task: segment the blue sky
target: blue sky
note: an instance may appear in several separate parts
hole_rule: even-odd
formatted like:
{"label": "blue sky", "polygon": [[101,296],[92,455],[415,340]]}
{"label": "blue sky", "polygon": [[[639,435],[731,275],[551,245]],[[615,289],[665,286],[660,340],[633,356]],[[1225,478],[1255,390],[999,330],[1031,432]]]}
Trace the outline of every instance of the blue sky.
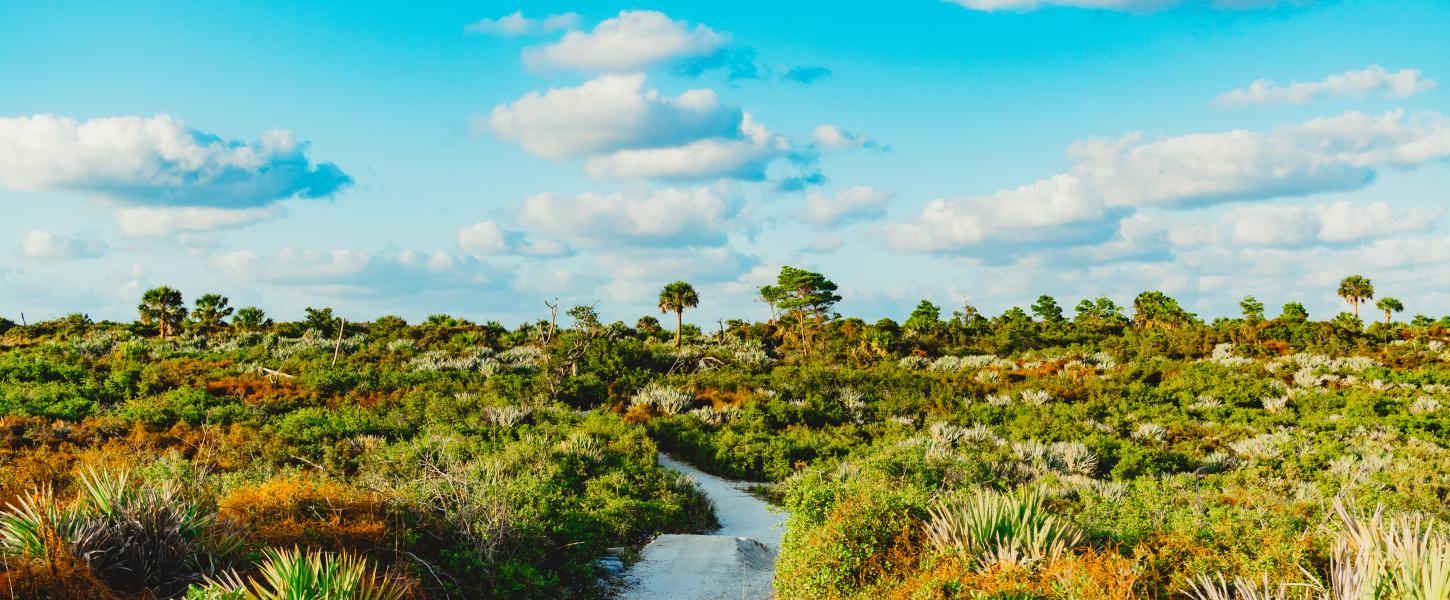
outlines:
{"label": "blue sky", "polygon": [[702,289],[697,321],[766,315],[754,292],[785,263],[820,270],[842,284],[846,314],[902,318],[923,297],[952,310],[968,302],[991,314],[1049,292],[1065,304],[1104,294],[1126,302],[1143,289],[1162,289],[1205,316],[1234,315],[1239,297],[1253,293],[1272,307],[1297,299],[1321,317],[1342,310],[1333,287],[1346,274],[1363,273],[1414,313],[1442,314],[1450,303],[1450,241],[1444,216],[1450,177],[1450,89],[1450,6],[1442,2],[1106,0],[926,0],[894,3],[475,3],[422,7],[397,3],[4,3],[0,13],[0,315],[38,319],[80,310],[96,318],[131,319],[141,290],[166,283],[192,296],[214,291],[292,319],[306,306],[331,306],[355,319],[393,312],[415,320],[437,312],[512,323],[541,315],[545,299],[597,304],[606,317],[632,320],[651,311],[660,285],[683,277]]}

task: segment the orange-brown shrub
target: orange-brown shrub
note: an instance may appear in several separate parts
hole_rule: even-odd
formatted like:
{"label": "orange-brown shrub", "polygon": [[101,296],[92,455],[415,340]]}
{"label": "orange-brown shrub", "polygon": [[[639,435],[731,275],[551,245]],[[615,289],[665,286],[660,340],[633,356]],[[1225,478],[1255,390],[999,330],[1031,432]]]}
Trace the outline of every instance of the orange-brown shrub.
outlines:
{"label": "orange-brown shrub", "polygon": [[316,400],[318,394],[302,387],[291,379],[262,377],[250,374],[222,377],[205,382],[205,388],[209,393],[236,397],[251,406],[290,405],[305,403]]}
{"label": "orange-brown shrub", "polygon": [[335,551],[347,550],[363,551],[386,545],[389,535],[387,507],[379,495],[340,483],[325,480],[317,481],[296,476],[287,476],[233,489],[218,501],[219,516],[249,528],[257,541],[272,547],[306,546]]}
{"label": "orange-brown shrub", "polygon": [[36,558],[7,559],[0,570],[0,593],[7,594],[11,597],[37,600],[110,600],[116,597],[94,574],[87,563],[75,555],[53,529],[47,528],[41,532],[45,545],[44,556]]}
{"label": "orange-brown shrub", "polygon": [[697,399],[709,402],[713,409],[720,410],[742,406],[752,398],[754,394],[747,388],[739,388],[732,390],[724,390],[717,388],[710,387],[698,390],[695,394]]}

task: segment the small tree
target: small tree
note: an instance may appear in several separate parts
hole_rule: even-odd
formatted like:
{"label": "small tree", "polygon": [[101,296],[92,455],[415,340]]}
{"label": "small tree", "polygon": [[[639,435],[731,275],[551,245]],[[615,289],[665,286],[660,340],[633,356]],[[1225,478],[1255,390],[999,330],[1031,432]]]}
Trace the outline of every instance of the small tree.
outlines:
{"label": "small tree", "polygon": [[1280,320],[1286,323],[1292,323],[1299,324],[1307,322],[1309,314],[1307,310],[1302,303],[1296,302],[1290,302],[1283,305],[1281,309]]}
{"label": "small tree", "polygon": [[325,334],[329,333],[336,328],[338,321],[333,315],[333,311],[330,307],[321,309],[310,307],[305,309],[305,322],[309,328],[317,330]]}
{"label": "small tree", "polygon": [[1264,320],[1265,305],[1253,296],[1246,296],[1239,304],[1245,321],[1251,324],[1260,322]]}
{"label": "small tree", "polygon": [[1386,326],[1391,325],[1392,314],[1403,311],[1405,306],[1398,299],[1391,297],[1383,297],[1375,303],[1377,308],[1384,312]]}
{"label": "small tree", "polygon": [[232,327],[237,330],[242,331],[256,331],[268,327],[273,323],[272,319],[266,317],[265,311],[259,307],[251,306],[238,308],[232,321]]}
{"label": "small tree", "polygon": [[1340,284],[1337,293],[1341,297],[1351,306],[1354,316],[1359,318],[1359,307],[1362,302],[1372,299],[1374,295],[1374,288],[1369,279],[1359,275],[1352,275],[1343,279]]}
{"label": "small tree", "polygon": [[1153,326],[1170,327],[1191,323],[1197,317],[1182,308],[1177,300],[1159,291],[1145,291],[1137,296],[1134,301],[1134,323],[1141,327],[1149,327]]}
{"label": "small tree", "polygon": [[193,322],[198,333],[205,335],[226,327],[225,319],[233,313],[233,309],[228,306],[230,299],[215,293],[198,297],[195,301],[195,308],[192,313]]}
{"label": "small tree", "polygon": [[904,324],[904,329],[919,333],[929,332],[937,327],[940,323],[940,308],[927,300],[921,300]]}
{"label": "small tree", "polygon": [[677,317],[676,348],[682,347],[683,331],[682,313],[685,309],[698,307],[699,298],[698,293],[689,283],[682,281],[677,281],[664,286],[659,294],[658,305],[662,313],[674,312]]}
{"label": "small tree", "polygon": [[1060,325],[1066,322],[1063,316],[1063,310],[1056,300],[1052,297],[1048,295],[1040,295],[1030,308],[1032,313],[1050,326],[1055,326]]}
{"label": "small tree", "polygon": [[140,322],[144,325],[155,325],[158,329],[159,334],[164,338],[174,335],[179,331],[186,317],[187,313],[181,292],[168,286],[161,286],[145,292],[138,307]]}
{"label": "small tree", "polygon": [[778,318],[778,304],[785,299],[787,294],[786,290],[777,286],[765,285],[759,289],[760,296],[770,309],[772,322]]}
{"label": "small tree", "polygon": [[766,287],[777,294],[779,299],[775,303],[796,326],[798,338],[804,346],[810,337],[809,332],[813,325],[834,318],[833,306],[843,298],[836,292],[838,286],[822,274],[785,265],[778,276],[776,285]]}

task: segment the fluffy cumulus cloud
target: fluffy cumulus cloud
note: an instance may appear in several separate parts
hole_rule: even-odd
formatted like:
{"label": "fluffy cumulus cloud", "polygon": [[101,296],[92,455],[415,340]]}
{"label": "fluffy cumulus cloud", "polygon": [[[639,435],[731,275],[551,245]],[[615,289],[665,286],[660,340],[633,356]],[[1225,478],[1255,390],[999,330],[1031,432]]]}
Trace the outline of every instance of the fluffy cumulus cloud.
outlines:
{"label": "fluffy cumulus cloud", "polygon": [[521,224],[548,237],[591,248],[711,246],[723,246],[738,211],[738,202],[710,188],[680,189],[666,188],[635,194],[618,193],[610,194],[586,193],[572,197],[545,193],[527,198],[520,210],[518,219]]}
{"label": "fluffy cumulus cloud", "polygon": [[948,252],[967,249],[988,242],[1052,242],[1058,245],[1100,240],[1111,232],[1111,219],[1123,214],[1110,212],[1102,202],[1094,199],[1082,189],[1083,183],[1072,175],[1059,175],[990,195],[961,199],[935,199],[929,202],[915,222],[888,225],[885,230],[889,243],[898,250],[920,252]]}
{"label": "fluffy cumulus cloud", "polygon": [[494,256],[513,255],[536,256],[559,256],[569,253],[564,246],[556,242],[529,237],[523,232],[507,230],[494,221],[488,220],[459,228],[457,232],[457,243],[460,250],[473,256]]}
{"label": "fluffy cumulus cloud", "polygon": [[1144,143],[1137,134],[1116,140],[1096,140],[1076,145],[1072,152],[1078,161],[1073,173],[1110,206],[1165,206],[1207,204],[1233,200],[1305,195],[1319,192],[1361,188],[1374,178],[1377,168],[1413,166],[1450,157],[1450,120],[1438,113],[1407,114],[1400,110],[1377,116],[1353,112],[1336,117],[1315,119],[1263,133],[1240,130],[1220,133],[1183,135]]}
{"label": "fluffy cumulus cloud", "polygon": [[1053,7],[1065,7],[1141,13],[1152,12],[1181,5],[1190,6],[1205,6],[1218,9],[1243,10],[1271,7],[1281,3],[1276,0],[946,0],[952,3],[974,10],[990,12],[999,11],[1011,11],[1024,12]]}
{"label": "fluffy cumulus cloud", "polygon": [[1323,97],[1361,97],[1377,91],[1390,98],[1403,98],[1419,93],[1436,89],[1436,81],[1422,78],[1419,69],[1403,69],[1393,73],[1378,65],[1373,65],[1367,68],[1330,76],[1319,82],[1293,82],[1283,85],[1264,79],[1255,81],[1246,88],[1236,89],[1221,95],[1215,99],[1214,104],[1221,107],[1257,105],[1303,105]]}
{"label": "fluffy cumulus cloud", "polygon": [[1361,188],[1371,182],[1380,168],[1407,168],[1450,157],[1450,120],[1438,113],[1407,114],[1397,111],[1378,116],[1355,113],[1303,122],[1264,133],[1245,131],[1181,135],[1146,142],[1136,134],[1113,140],[1093,140],[1074,145],[1070,152],[1076,161],[1071,171],[1016,188],[977,198],[931,200],[916,221],[887,227],[888,240],[897,248],[908,251],[951,253],[964,251],[988,241],[1047,242],[1065,246],[1099,238],[1135,208],[1152,207],[1182,209],[1233,201],[1258,200]]}
{"label": "fluffy cumulus cloud", "polygon": [[0,118],[0,185],[21,190],[61,190],[96,194],[119,202],[157,206],[204,206],[234,208],[258,207],[291,197],[316,198],[332,195],[350,183],[351,179],[332,163],[315,163],[307,155],[308,146],[285,131],[269,131],[256,141],[229,140],[188,126],[168,116],[98,118],[85,121],[48,115]]}
{"label": "fluffy cumulus cloud", "polygon": [[644,75],[604,75],[576,87],[533,92],[509,104],[497,106],[479,125],[497,139],[517,143],[532,154],[554,160],[584,158],[585,171],[593,177],[679,179],[732,178],[754,180],[765,179],[768,165],[777,159],[797,157],[789,140],[752,121],[740,108],[722,102],[711,89],[695,89],[671,98],[644,88]]}
{"label": "fluffy cumulus cloud", "polygon": [[891,193],[865,186],[854,186],[837,192],[833,197],[817,192],[810,193],[806,198],[802,215],[805,219],[819,227],[835,227],[856,221],[880,219],[885,213],[885,208],[891,198]]}
{"label": "fluffy cumulus cloud", "polygon": [[727,178],[758,181],[766,179],[769,165],[782,157],[810,165],[811,159],[793,150],[789,140],[754,122],[746,113],[739,124],[739,136],[700,139],[678,146],[619,150],[611,154],[589,157],[584,164],[585,172],[596,178],[647,178],[671,180],[689,180]]}
{"label": "fluffy cumulus cloud", "polygon": [[572,88],[555,88],[543,93],[532,92],[510,104],[495,107],[483,125],[489,133],[500,139],[515,142],[531,153],[548,159],[565,159],[626,149],[678,145],[703,138],[735,136],[739,130],[744,114],[738,107],[723,104],[712,90],[700,89],[687,91],[675,97],[662,96],[657,90],[645,90],[643,74],[603,76]]}
{"label": "fluffy cumulus cloud", "polygon": [[97,257],[105,254],[107,247],[102,241],[75,236],[65,236],[42,230],[30,230],[21,238],[20,247],[21,254],[28,258],[57,261]]}
{"label": "fluffy cumulus cloud", "polygon": [[1241,244],[1263,246],[1293,246],[1317,243],[1346,243],[1386,237],[1399,233],[1429,230],[1437,222],[1440,213],[1426,209],[1418,209],[1397,213],[1385,202],[1358,205],[1342,201],[1324,205],[1304,206],[1254,205],[1235,208],[1225,216],[1231,234],[1230,239]]}
{"label": "fluffy cumulus cloud", "polygon": [[596,73],[637,71],[685,57],[699,57],[712,55],[726,43],[727,37],[703,25],[690,26],[687,22],[674,20],[659,11],[627,10],[614,17],[601,22],[590,31],[571,31],[555,43],[524,49],[523,57],[525,65],[536,70],[567,70]]}
{"label": "fluffy cumulus cloud", "polygon": [[514,37],[519,36],[545,34],[560,30],[576,29],[579,25],[580,19],[578,14],[571,12],[551,15],[540,18],[530,18],[525,16],[521,10],[498,18],[485,18],[465,26],[466,32]]}
{"label": "fluffy cumulus cloud", "polygon": [[499,273],[482,261],[440,251],[429,254],[409,250],[379,253],[344,249],[321,251],[287,248],[271,253],[240,251],[217,255],[211,259],[211,265],[232,281],[306,289],[341,296],[371,296],[404,295],[423,292],[497,289],[504,284]]}

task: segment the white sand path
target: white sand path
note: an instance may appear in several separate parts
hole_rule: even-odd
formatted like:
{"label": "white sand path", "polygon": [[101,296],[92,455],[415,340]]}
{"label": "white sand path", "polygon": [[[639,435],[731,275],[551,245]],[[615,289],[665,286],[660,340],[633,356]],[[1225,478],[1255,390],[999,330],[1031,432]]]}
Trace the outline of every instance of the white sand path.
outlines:
{"label": "white sand path", "polygon": [[685,474],[695,481],[711,501],[721,525],[719,531],[709,535],[661,535],[644,548],[641,560],[633,566],[628,576],[631,584],[620,597],[635,600],[760,600],[771,598],[775,559],[787,515],[743,491],[749,484],[726,480],[710,475],[661,454],[658,461],[661,465]]}

